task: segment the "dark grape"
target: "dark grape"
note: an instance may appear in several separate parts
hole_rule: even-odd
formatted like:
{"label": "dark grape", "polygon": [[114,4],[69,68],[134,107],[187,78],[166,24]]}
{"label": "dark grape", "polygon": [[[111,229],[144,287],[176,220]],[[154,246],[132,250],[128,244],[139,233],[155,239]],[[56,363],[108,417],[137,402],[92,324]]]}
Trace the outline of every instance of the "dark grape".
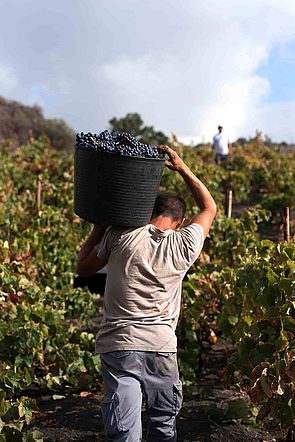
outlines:
{"label": "dark grape", "polygon": [[76,147],[89,149],[93,149],[98,151],[112,153],[129,156],[156,159],[164,159],[164,153],[158,148],[141,142],[128,133],[124,132],[114,135],[112,135],[107,129],[98,135],[90,133],[84,134],[83,132],[76,134]]}

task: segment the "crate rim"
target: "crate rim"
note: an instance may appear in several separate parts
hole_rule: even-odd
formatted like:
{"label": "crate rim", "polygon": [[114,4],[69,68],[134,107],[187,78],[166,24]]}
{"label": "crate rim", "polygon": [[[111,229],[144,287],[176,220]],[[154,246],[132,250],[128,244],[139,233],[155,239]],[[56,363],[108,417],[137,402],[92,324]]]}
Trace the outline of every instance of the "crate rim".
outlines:
{"label": "crate rim", "polygon": [[136,156],[126,155],[118,153],[101,151],[97,150],[98,149],[86,148],[81,146],[75,145],[75,150],[79,150],[86,151],[95,152],[96,154],[110,156],[108,155],[112,155],[118,158],[122,158],[132,160],[134,159],[146,161],[158,161],[163,162],[167,159],[166,158],[160,159],[162,158],[152,158]]}

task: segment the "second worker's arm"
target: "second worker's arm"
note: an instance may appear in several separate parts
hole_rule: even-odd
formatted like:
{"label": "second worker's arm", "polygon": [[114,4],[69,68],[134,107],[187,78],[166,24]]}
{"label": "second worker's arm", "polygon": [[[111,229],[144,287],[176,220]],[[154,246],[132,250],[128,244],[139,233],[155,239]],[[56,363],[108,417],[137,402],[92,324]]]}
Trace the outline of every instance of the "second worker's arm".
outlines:
{"label": "second worker's arm", "polygon": [[212,223],[216,214],[216,210],[217,210],[215,202],[209,191],[206,187],[194,174],[174,150],[167,146],[161,146],[162,149],[168,154],[169,158],[165,163],[167,167],[174,171],[178,171],[186,183],[190,190],[197,205],[200,209],[200,212],[191,218],[190,224],[197,223],[203,227],[205,238],[208,234]]}

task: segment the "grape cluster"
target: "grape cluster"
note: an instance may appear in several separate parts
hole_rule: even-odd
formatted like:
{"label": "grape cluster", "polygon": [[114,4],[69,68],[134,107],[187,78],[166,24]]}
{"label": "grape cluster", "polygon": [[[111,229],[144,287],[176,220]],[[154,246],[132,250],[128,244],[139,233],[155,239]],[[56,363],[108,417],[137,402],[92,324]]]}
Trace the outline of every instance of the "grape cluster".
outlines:
{"label": "grape cluster", "polygon": [[131,135],[124,132],[113,135],[107,130],[99,134],[95,134],[89,133],[85,134],[82,132],[76,136],[76,147],[97,150],[97,151],[106,152],[135,157],[139,157],[155,159],[164,159],[164,153],[158,148],[141,142]]}

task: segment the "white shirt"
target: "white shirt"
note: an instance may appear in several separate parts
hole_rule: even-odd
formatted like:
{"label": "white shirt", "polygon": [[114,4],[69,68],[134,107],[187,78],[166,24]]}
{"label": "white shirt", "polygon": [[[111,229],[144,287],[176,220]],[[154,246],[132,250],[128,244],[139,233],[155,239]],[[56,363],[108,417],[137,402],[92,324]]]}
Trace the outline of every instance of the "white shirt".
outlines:
{"label": "white shirt", "polygon": [[227,136],[222,132],[220,133],[218,132],[213,138],[213,143],[217,154],[226,155],[229,153],[228,146],[229,141]]}

